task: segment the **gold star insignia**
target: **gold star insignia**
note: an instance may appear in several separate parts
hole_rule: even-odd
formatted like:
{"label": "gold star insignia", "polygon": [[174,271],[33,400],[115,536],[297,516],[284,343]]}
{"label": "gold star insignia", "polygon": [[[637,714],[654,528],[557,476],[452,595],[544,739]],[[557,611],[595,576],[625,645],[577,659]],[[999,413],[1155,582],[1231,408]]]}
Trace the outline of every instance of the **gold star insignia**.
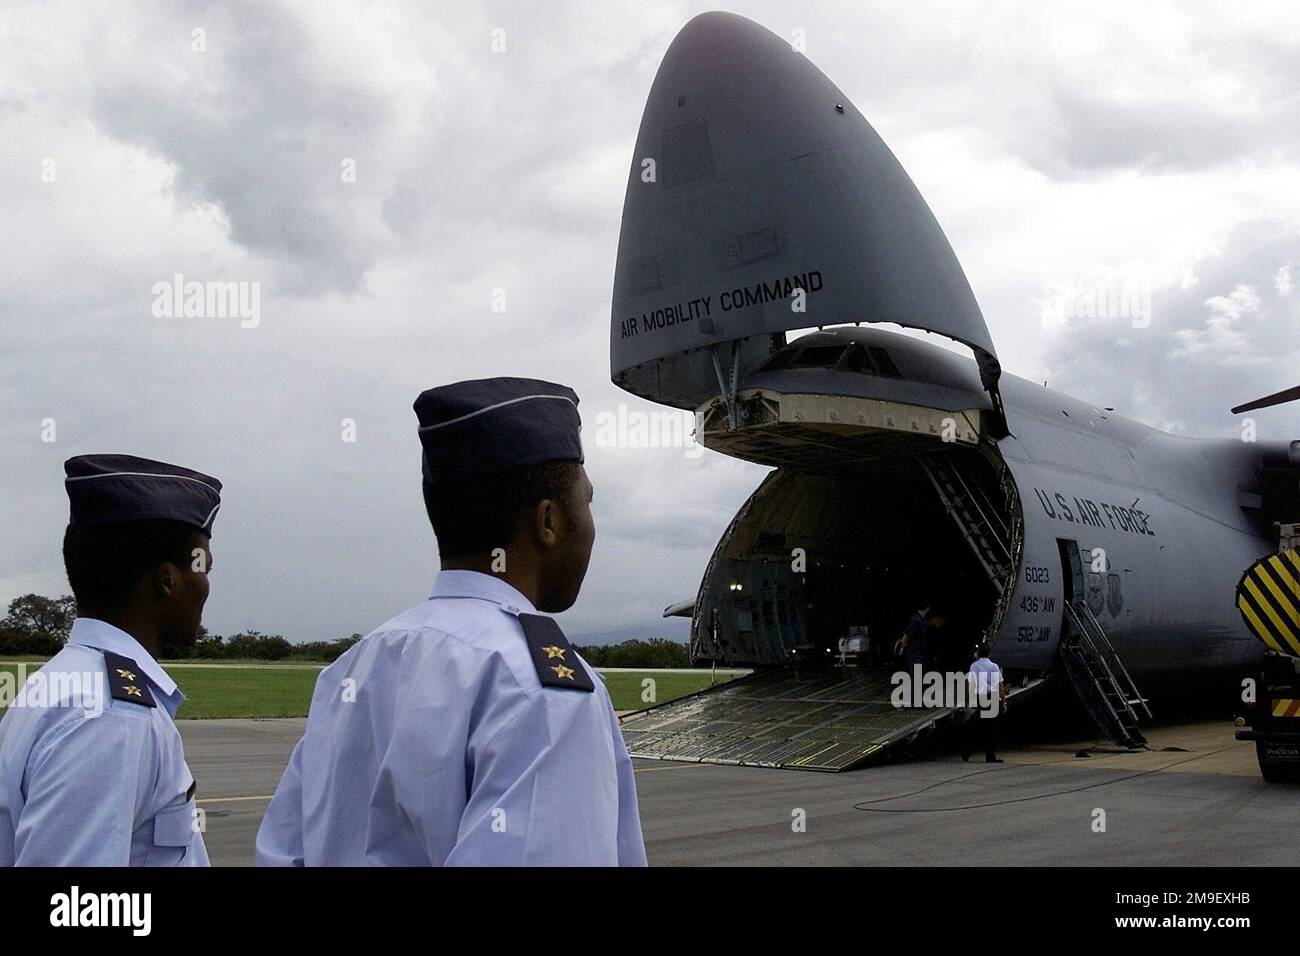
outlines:
{"label": "gold star insignia", "polygon": [[128,670],[117,668],[117,672],[119,676],[127,680],[136,680],[136,675]]}
{"label": "gold star insignia", "polygon": [[142,697],[141,692],[136,685],[127,685],[122,689],[130,696]]}
{"label": "gold star insignia", "polygon": [[572,668],[561,665],[558,666],[552,666],[552,670],[556,672],[558,677],[565,679],[574,680],[574,671]]}
{"label": "gold star insignia", "polygon": [[548,659],[556,658],[565,659],[565,649],[553,645],[541,648],[546,652]]}

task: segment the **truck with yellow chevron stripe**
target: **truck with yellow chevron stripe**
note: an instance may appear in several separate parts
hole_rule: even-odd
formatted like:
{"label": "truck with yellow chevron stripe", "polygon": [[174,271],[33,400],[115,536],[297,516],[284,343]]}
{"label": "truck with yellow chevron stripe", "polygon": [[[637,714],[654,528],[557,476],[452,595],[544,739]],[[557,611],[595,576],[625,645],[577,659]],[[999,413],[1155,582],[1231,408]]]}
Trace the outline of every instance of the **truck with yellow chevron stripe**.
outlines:
{"label": "truck with yellow chevron stripe", "polygon": [[1236,739],[1254,741],[1262,777],[1269,782],[1300,780],[1300,550],[1300,524],[1281,525],[1279,552],[1260,559],[1246,570],[1237,587],[1236,604],[1247,626],[1267,647],[1259,674],[1246,681],[1243,691],[1244,713],[1237,718]]}

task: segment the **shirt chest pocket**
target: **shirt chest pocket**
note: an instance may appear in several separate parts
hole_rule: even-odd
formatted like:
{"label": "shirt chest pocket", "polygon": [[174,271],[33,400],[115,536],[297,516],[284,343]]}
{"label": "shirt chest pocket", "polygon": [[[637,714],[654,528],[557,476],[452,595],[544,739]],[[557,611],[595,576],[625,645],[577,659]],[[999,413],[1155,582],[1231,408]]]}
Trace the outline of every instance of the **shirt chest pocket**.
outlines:
{"label": "shirt chest pocket", "polygon": [[189,851],[196,832],[196,804],[193,799],[183,796],[159,812],[153,820],[152,842],[147,853],[146,865],[160,867],[181,865]]}

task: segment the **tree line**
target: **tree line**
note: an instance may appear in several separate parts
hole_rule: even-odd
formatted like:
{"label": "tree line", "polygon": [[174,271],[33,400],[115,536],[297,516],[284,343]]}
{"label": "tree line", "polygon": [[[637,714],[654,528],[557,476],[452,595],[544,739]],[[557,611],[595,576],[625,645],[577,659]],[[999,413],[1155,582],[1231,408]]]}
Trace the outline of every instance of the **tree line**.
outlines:
{"label": "tree line", "polygon": [[575,648],[592,667],[628,668],[691,668],[689,651],[686,645],[662,638],[651,638],[647,640],[630,640],[611,645],[575,646]]}
{"label": "tree line", "polygon": [[[186,648],[162,647],[161,659],[231,660],[242,659],[273,661],[294,660],[331,663],[361,638],[359,633],[335,640],[292,643],[280,635],[268,635],[255,630],[244,631],[227,637],[211,634],[203,627],[195,644]],[[28,593],[10,602],[7,615],[0,622],[0,655],[50,656],[58,652],[66,641],[76,614],[75,600],[70,594],[54,598]],[[687,646],[670,640],[652,637],[647,640],[631,640],[608,646],[579,646],[575,648],[593,667],[648,668],[686,668],[691,666]]]}
{"label": "tree line", "polygon": [[[201,626],[198,639],[192,646],[181,648],[164,646],[160,650],[161,659],[187,659],[210,660],[247,659],[273,661],[292,660],[332,662],[360,639],[360,633],[330,641],[317,641],[294,644],[279,635],[268,635],[255,630],[245,631],[228,637],[212,634]],[[36,594],[27,594],[11,600],[6,616],[0,620],[0,655],[52,656],[64,646],[76,615],[75,599],[70,595],[52,598]]]}

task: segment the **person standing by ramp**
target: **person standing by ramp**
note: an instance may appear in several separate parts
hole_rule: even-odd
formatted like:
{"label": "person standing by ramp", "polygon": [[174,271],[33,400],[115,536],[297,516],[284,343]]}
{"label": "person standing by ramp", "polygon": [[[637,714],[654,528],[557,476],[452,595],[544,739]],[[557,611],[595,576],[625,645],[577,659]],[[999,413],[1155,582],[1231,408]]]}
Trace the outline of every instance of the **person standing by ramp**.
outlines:
{"label": "person standing by ramp", "polygon": [[968,722],[970,726],[962,755],[963,761],[968,761],[978,738],[985,750],[987,763],[1003,763],[995,754],[1000,721],[1005,712],[1006,690],[1004,678],[1000,667],[989,658],[989,646],[983,642],[978,647],[976,660],[971,664],[968,675],[968,685],[977,703],[973,713]]}

